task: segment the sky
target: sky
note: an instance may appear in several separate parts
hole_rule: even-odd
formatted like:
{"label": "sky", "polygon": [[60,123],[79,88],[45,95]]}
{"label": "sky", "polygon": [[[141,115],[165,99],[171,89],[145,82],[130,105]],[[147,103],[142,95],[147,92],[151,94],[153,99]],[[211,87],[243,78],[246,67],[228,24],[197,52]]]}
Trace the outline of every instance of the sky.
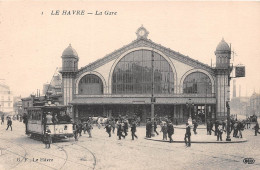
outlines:
{"label": "sky", "polygon": [[[201,62],[210,65],[215,63],[215,58],[214,50],[223,37],[227,43],[231,45],[235,53],[234,57],[231,61],[234,65],[243,64],[246,68],[246,78],[236,78],[237,90],[241,85],[241,96],[250,96],[254,91],[260,93],[260,2],[145,2],[103,2],[83,1],[63,2],[59,1],[55,2],[47,1],[21,1],[9,2],[0,0],[0,79],[4,79],[9,86],[14,95],[19,95],[26,97],[33,93],[36,93],[37,89],[42,90],[44,83],[50,82],[57,67],[61,67],[62,62],[61,57],[63,51],[70,43],[77,52],[79,56],[79,68],[97,60],[131,42],[136,39],[136,31],[142,24],[149,32],[148,38],[154,42],[181,53]],[[61,15],[63,10],[85,10],[85,15]],[[104,15],[105,11],[116,12],[116,15]],[[60,10],[60,15],[51,15],[52,11]],[[93,15],[97,12],[102,12],[103,15]]]}

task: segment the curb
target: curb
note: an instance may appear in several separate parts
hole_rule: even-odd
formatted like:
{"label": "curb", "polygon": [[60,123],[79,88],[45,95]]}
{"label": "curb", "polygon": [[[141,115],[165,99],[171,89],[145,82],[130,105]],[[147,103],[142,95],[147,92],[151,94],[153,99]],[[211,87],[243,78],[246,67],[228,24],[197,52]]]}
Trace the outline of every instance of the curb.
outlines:
{"label": "curb", "polygon": [[[203,143],[208,144],[215,143],[220,144],[235,143],[242,143],[247,142],[247,139],[245,139],[241,141],[191,141],[191,143]],[[143,139],[154,141],[161,142],[165,142],[169,143],[169,141],[165,141],[156,139],[152,139],[144,137],[146,138]],[[171,143],[185,143],[185,141],[174,141]]]}

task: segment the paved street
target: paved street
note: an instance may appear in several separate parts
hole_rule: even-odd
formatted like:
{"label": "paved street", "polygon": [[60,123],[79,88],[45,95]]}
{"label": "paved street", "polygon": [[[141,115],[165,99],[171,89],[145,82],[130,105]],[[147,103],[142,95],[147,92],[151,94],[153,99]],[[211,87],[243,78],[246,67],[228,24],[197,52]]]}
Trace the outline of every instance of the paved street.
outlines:
{"label": "paved street", "polygon": [[[43,170],[52,169],[116,169],[189,169],[260,169],[260,155],[259,148],[260,136],[255,137],[252,129],[244,131],[243,135],[249,141],[242,143],[235,143],[229,144],[217,143],[192,143],[191,148],[186,148],[184,143],[173,143],[154,141],[144,139],[145,131],[144,127],[137,128],[138,139],[133,141],[129,136],[119,141],[114,133],[110,139],[104,129],[99,129],[95,126],[93,132],[93,138],[89,138],[85,133],[76,143],[73,138],[52,144],[50,149],[45,149],[44,144],[40,141],[31,139],[24,134],[24,124],[13,120],[13,131],[5,131],[6,125],[0,125],[0,146],[1,150],[0,161],[0,169],[39,169]],[[255,158],[255,164],[243,164],[243,158]],[[207,133],[205,129],[198,129],[198,135]],[[184,133],[184,129],[179,129],[175,128],[176,134]]]}

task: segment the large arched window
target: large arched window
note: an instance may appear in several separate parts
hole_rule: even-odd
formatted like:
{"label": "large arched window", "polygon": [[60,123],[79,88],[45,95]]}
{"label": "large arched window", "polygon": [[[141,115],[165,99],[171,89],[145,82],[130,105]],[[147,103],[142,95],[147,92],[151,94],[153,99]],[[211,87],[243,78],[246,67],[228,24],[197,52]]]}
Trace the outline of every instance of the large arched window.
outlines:
{"label": "large arched window", "polygon": [[[112,94],[151,94],[152,88],[152,51],[146,50],[138,50],[130,53],[123,57],[117,64],[114,70],[112,78]],[[154,62],[153,60],[154,68],[154,94],[174,94],[174,75],[171,67],[167,61],[158,53],[154,52]]]}
{"label": "large arched window", "polygon": [[199,72],[194,72],[190,74],[184,79],[183,86],[183,93],[189,93],[206,94],[211,94],[212,92],[211,80],[210,79],[205,73]]}
{"label": "large arched window", "polygon": [[103,94],[103,84],[101,79],[97,76],[93,74],[88,74],[84,76],[80,79],[80,81],[78,87],[78,94],[90,95]]}

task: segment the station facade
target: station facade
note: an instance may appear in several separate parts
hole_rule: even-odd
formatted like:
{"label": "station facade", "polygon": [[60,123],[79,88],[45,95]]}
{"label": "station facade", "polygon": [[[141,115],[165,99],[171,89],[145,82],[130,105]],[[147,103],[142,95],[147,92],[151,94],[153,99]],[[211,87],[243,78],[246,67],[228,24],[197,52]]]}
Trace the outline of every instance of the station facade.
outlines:
{"label": "station facade", "polygon": [[154,95],[154,103],[155,115],[162,117],[166,116],[176,122],[186,122],[189,116],[200,122],[207,120],[225,119],[227,113],[226,102],[229,98],[229,90],[228,79],[231,51],[229,45],[223,40],[218,44],[215,52],[216,58],[216,66],[212,67],[156,43],[147,38],[149,33],[143,26],[136,31],[137,39],[127,45],[122,47],[108,55],[79,69],[78,68],[79,57],[75,49],[70,45],[62,52],[62,68],[60,72],[62,75],[62,83],[63,105],[72,105],[74,119],[79,119],[90,116],[111,116],[116,117],[119,115],[138,116],[143,122],[151,116],[151,96]]}

